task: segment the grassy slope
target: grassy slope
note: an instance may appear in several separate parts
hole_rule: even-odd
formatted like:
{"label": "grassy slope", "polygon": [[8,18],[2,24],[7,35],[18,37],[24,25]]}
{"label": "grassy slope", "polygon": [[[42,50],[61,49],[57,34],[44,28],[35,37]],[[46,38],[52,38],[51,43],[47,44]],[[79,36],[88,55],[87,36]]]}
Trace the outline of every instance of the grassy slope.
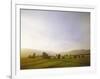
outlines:
{"label": "grassy slope", "polygon": [[21,58],[21,69],[33,69],[46,68],[51,68],[64,67],[74,67],[85,66],[89,66],[90,64],[90,56],[86,56],[82,58],[72,58],[58,59],[54,58],[56,59],[46,59],[38,57],[34,58]]}

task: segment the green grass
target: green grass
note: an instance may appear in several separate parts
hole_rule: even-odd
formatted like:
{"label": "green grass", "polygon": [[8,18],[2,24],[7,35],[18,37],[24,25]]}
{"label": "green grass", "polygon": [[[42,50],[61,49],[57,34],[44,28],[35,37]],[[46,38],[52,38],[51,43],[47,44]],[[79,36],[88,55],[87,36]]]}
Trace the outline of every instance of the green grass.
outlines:
{"label": "green grass", "polygon": [[90,66],[90,55],[87,56],[78,58],[75,58],[71,57],[73,58],[67,57],[63,58],[65,59],[59,58],[61,59],[53,58],[48,58],[48,59],[40,57],[30,58],[26,57],[28,58],[21,58],[21,60],[20,65],[21,69],[34,69],[49,68],[53,68],[68,67],[75,67],[86,66]]}

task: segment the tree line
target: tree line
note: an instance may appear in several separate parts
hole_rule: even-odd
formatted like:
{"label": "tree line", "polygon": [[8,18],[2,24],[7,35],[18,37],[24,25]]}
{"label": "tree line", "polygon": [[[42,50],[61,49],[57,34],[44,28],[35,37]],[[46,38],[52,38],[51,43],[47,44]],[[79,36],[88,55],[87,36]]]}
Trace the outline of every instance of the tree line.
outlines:
{"label": "tree line", "polygon": [[34,54],[27,56],[30,58],[41,57],[47,59],[55,58],[59,59],[72,58],[83,58],[88,55],[90,54],[83,54],[75,55],[71,55],[65,54],[67,55],[56,54],[56,56],[51,56],[47,54],[49,53],[43,52],[42,55],[37,56],[36,53],[32,53]]}

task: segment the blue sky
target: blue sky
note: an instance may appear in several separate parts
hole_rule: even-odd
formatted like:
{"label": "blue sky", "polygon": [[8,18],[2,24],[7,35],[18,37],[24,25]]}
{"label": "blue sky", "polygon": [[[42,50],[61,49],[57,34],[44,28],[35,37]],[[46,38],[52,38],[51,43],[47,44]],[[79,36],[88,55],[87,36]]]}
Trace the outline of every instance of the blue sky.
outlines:
{"label": "blue sky", "polygon": [[53,11],[33,10],[21,9],[21,48],[27,48],[41,50],[45,50],[59,52],[72,50],[81,49],[89,49],[90,47],[90,13],[88,12],[80,12],[62,11]]}

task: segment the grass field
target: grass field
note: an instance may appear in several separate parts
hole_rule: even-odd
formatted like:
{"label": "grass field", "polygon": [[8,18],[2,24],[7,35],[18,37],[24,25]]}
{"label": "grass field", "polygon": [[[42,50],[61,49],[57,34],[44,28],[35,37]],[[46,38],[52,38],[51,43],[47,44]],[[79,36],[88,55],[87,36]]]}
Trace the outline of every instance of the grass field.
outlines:
{"label": "grass field", "polygon": [[34,58],[27,57],[21,58],[20,64],[20,68],[23,69],[35,69],[50,68],[54,68],[69,67],[77,67],[86,66],[90,66],[90,55],[85,55],[81,57],[76,57],[72,56],[74,57],[67,56],[64,58],[58,58],[60,59],[56,58],[44,58],[40,56],[37,56]]}

